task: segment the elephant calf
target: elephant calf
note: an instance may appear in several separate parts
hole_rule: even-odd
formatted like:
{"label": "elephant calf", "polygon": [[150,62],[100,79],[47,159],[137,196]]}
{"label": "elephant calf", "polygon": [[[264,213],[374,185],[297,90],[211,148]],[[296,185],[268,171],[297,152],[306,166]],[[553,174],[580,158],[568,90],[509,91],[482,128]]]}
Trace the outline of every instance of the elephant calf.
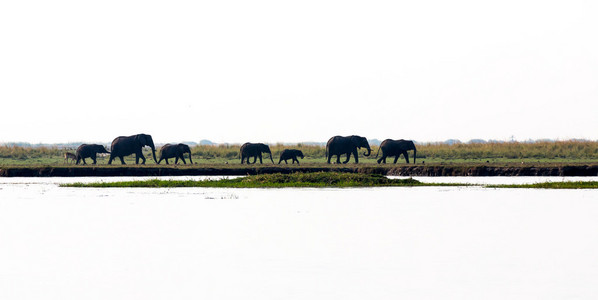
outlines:
{"label": "elephant calf", "polygon": [[78,165],[82,159],[84,165],[85,164],[86,164],[85,158],[90,158],[93,160],[93,164],[96,164],[96,161],[97,153],[111,153],[107,151],[103,145],[93,144],[82,144],[77,148],[76,153],[76,164]]}
{"label": "elephant calf", "polygon": [[302,160],[304,157],[302,151],[294,149],[285,149],[281,154],[278,164],[279,164],[284,160],[286,165],[287,164],[288,164],[287,160],[292,158],[292,164],[294,164],[296,160],[297,164],[299,164],[297,157],[300,157]]}
{"label": "elephant calf", "polygon": [[157,163],[159,164],[163,159],[166,161],[166,164],[169,164],[168,159],[171,158],[175,158],[175,164],[177,164],[179,159],[181,159],[185,165],[186,163],[184,158],[184,154],[187,153],[189,154],[189,159],[191,164],[193,164],[191,156],[191,151],[189,146],[185,144],[180,143],[178,144],[165,144],[161,149],[160,158]]}

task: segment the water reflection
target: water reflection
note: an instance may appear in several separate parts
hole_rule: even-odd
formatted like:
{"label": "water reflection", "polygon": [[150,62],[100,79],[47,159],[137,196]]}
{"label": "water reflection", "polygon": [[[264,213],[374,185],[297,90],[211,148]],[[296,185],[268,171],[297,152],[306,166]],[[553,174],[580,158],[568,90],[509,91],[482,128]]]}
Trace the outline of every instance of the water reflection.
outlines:
{"label": "water reflection", "polygon": [[[179,188],[162,189],[140,188],[60,188],[58,183],[123,180],[131,178],[0,178],[0,299],[368,299],[593,299],[598,293],[598,263],[595,258],[598,251],[598,192],[592,190],[487,189],[481,187],[363,188],[334,189],[305,188],[273,189]],[[581,178],[467,178],[469,183],[515,183],[543,180],[577,180]],[[462,178],[416,178],[444,182]],[[197,181],[206,178],[188,177]]]}

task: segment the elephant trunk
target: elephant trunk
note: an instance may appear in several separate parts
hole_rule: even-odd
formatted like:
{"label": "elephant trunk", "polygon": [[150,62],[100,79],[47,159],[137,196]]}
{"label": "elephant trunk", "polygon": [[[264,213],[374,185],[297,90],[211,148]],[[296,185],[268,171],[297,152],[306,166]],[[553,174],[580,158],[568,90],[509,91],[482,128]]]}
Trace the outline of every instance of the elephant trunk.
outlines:
{"label": "elephant trunk", "polygon": [[272,156],[272,152],[271,151],[267,152],[269,153],[270,157],[272,163],[274,164]]}
{"label": "elephant trunk", "polygon": [[414,150],[413,148],[414,152],[413,159],[415,165],[416,161],[416,149],[414,146]]}
{"label": "elephant trunk", "polygon": [[158,161],[156,157],[156,151],[154,146],[152,144],[151,150],[152,148],[152,152],[153,158],[156,164],[158,164]]}
{"label": "elephant trunk", "polygon": [[371,149],[369,146],[367,148],[368,152],[363,154],[365,155],[363,156],[369,156],[371,153]]}

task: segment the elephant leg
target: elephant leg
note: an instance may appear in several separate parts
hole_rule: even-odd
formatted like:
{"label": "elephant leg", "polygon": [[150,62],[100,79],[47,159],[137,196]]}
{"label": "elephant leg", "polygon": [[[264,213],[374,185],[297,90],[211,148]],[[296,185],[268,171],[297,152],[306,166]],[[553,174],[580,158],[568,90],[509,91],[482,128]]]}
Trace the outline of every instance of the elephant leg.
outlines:
{"label": "elephant leg", "polygon": [[178,163],[179,157],[177,156],[175,156],[175,163],[173,164],[177,165]]}
{"label": "elephant leg", "polygon": [[85,158],[82,158],[83,164],[86,165],[86,163]]}
{"label": "elephant leg", "polygon": [[400,155],[399,153],[396,157],[395,155],[395,158],[393,162],[393,164],[396,164],[400,156]]}
{"label": "elephant leg", "polygon": [[91,157],[93,161],[93,165],[97,164],[97,157],[98,156],[94,155]]}
{"label": "elephant leg", "polygon": [[350,159],[351,153],[347,153],[346,156],[346,160],[343,162],[341,163],[345,164],[348,163]]}
{"label": "elephant leg", "polygon": [[77,166],[80,162],[80,157],[77,157],[76,164]]}
{"label": "elephant leg", "polygon": [[381,158],[377,160],[378,165],[379,164],[383,161],[385,157],[384,154],[383,154]]}
{"label": "elephant leg", "polygon": [[260,152],[258,155],[260,162],[260,164],[263,164],[262,155]]}
{"label": "elephant leg", "polygon": [[186,162],[182,154],[181,154],[180,158],[185,165],[186,165]]}
{"label": "elephant leg", "polygon": [[126,164],[124,160],[124,157],[123,156],[119,156],[119,158],[121,162],[122,165],[125,165]]}
{"label": "elephant leg", "polygon": [[141,164],[145,164],[146,160],[144,156],[141,152],[140,152],[136,154],[136,164],[139,164],[139,159],[143,160],[142,161]]}
{"label": "elephant leg", "polygon": [[169,164],[168,159],[169,158],[165,158],[165,161],[167,165]]}
{"label": "elephant leg", "polygon": [[110,165],[111,164],[113,159],[112,155],[110,155],[108,163]]}
{"label": "elephant leg", "polygon": [[407,151],[403,152],[403,154],[405,158],[407,165],[409,163],[409,159]]}

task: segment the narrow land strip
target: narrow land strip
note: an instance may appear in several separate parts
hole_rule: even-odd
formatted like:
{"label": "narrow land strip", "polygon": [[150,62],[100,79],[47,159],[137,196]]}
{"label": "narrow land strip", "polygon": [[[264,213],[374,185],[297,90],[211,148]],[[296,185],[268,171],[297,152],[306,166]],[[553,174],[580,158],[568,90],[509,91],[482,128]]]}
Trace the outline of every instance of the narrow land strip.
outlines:
{"label": "narrow land strip", "polygon": [[[136,181],[62,184],[63,187],[88,187],[103,188],[107,187],[134,188],[140,187],[151,188],[201,187],[240,188],[263,188],[314,187],[321,188],[372,187],[386,187],[390,186],[409,187],[434,186],[472,186],[472,184],[450,183],[423,183],[412,178],[402,179],[391,179],[383,175],[377,174],[322,172],[312,173],[272,174],[254,175],[230,179],[210,180],[164,180],[156,179]],[[598,189],[598,182],[573,181],[575,182],[554,182],[530,184],[506,185],[477,185],[482,187],[495,188],[534,188],[557,189]]]}

